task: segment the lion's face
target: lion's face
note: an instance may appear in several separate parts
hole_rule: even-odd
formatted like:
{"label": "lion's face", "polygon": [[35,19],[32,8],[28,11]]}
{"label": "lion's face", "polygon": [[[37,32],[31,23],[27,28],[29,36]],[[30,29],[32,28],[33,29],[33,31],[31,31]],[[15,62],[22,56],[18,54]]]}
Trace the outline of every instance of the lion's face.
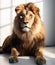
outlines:
{"label": "lion's face", "polygon": [[17,15],[18,19],[19,27],[21,30],[21,31],[26,32],[28,32],[31,28],[34,21],[35,15],[33,14],[34,13],[28,10],[25,9],[23,10],[19,13]]}
{"label": "lion's face", "polygon": [[[27,4],[27,5],[24,5],[25,4],[16,7],[15,11],[16,11],[17,14],[17,16],[16,16],[16,20],[15,20],[16,21],[15,24],[17,28],[16,29],[18,29],[19,28],[22,32],[29,32],[32,27],[33,24],[34,22],[34,19],[35,19],[35,14],[37,14],[38,15],[39,9],[35,7],[33,4]],[[34,7],[33,6],[34,6]]]}

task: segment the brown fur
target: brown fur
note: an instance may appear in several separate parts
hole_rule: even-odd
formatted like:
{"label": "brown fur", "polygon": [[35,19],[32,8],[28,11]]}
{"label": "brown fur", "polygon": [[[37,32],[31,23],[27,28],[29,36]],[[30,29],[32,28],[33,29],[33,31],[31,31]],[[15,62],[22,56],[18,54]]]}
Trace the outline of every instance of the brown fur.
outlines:
{"label": "brown fur", "polygon": [[[17,57],[18,55],[22,55],[22,56],[25,55],[25,56],[27,55],[30,56],[30,55],[33,55],[35,58],[36,59],[36,62],[37,64],[41,64],[41,63],[43,64],[44,63],[46,62],[45,59],[43,58],[43,49],[45,44],[45,29],[44,28],[43,22],[41,20],[39,12],[40,10],[39,10],[40,9],[33,4],[33,3],[23,4],[16,7],[15,11],[16,11],[17,16],[15,17],[15,19],[14,19],[14,27],[13,27],[13,31],[12,34],[6,38],[2,46],[2,50],[0,50],[0,51],[2,51],[3,53],[9,53],[10,52],[11,53],[11,57],[9,59],[10,62],[17,62]],[[19,16],[20,16],[20,18],[22,18],[22,16],[20,16],[20,12],[25,14],[24,15],[26,15],[27,17],[23,16],[24,17],[24,20],[26,22],[28,21],[28,27],[30,28],[30,30],[28,29],[29,31],[26,31],[26,29],[24,29],[24,31],[19,28],[24,26],[24,23],[23,22],[18,23],[18,21],[21,21],[19,20]],[[30,15],[31,16],[31,18],[27,16],[27,15],[29,15],[30,13],[34,15]],[[29,10],[31,11],[29,12]],[[25,12],[27,12],[25,13]],[[29,12],[29,13],[28,12]],[[33,17],[33,18],[32,18]],[[32,18],[32,19],[31,18]],[[23,21],[23,20],[22,20]],[[33,22],[32,22],[33,21]]]}

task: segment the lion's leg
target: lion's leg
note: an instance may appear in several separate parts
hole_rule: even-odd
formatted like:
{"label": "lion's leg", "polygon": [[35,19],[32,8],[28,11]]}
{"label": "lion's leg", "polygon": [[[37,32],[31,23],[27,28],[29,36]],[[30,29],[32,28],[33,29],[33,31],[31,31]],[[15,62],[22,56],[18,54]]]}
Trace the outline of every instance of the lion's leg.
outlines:
{"label": "lion's leg", "polygon": [[43,47],[41,47],[37,50],[35,50],[35,55],[36,63],[39,65],[45,64],[46,62],[45,58],[43,56]]}
{"label": "lion's leg", "polygon": [[18,57],[19,53],[16,48],[12,48],[11,51],[11,56],[9,58],[9,62],[12,63],[18,62]]}

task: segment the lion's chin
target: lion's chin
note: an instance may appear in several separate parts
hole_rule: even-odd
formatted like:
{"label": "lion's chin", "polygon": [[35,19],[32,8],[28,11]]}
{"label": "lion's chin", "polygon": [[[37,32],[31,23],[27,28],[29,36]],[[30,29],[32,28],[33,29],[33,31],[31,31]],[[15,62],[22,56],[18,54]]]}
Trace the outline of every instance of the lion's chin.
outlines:
{"label": "lion's chin", "polygon": [[26,27],[27,28],[23,28],[22,31],[25,32],[29,32],[30,29]]}

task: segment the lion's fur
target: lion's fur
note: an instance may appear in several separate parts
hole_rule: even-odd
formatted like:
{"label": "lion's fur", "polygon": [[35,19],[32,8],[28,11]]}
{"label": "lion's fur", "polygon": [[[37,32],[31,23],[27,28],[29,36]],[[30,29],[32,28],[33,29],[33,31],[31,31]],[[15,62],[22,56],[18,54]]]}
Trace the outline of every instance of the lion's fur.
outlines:
{"label": "lion's fur", "polygon": [[[43,23],[41,20],[39,12],[40,11],[38,7],[37,7],[32,3],[27,3],[29,4],[24,4],[16,7],[15,12],[16,10],[16,14],[18,14],[24,9],[31,10],[29,11],[33,12],[34,16],[35,14],[35,18],[33,22],[33,23],[29,32],[25,32],[25,33],[21,31],[20,32],[18,21],[17,23],[18,19],[17,20],[18,16],[15,17],[14,22],[13,31],[11,35],[6,38],[2,46],[3,52],[9,52],[10,50],[10,53],[12,48],[16,48],[18,51],[20,55],[34,55],[34,56],[38,55],[38,54],[42,56],[42,51],[43,49],[42,48],[44,47],[45,43],[45,31]],[[38,50],[41,51],[41,53],[38,53]],[[18,27],[17,28],[17,26],[18,26]]]}

